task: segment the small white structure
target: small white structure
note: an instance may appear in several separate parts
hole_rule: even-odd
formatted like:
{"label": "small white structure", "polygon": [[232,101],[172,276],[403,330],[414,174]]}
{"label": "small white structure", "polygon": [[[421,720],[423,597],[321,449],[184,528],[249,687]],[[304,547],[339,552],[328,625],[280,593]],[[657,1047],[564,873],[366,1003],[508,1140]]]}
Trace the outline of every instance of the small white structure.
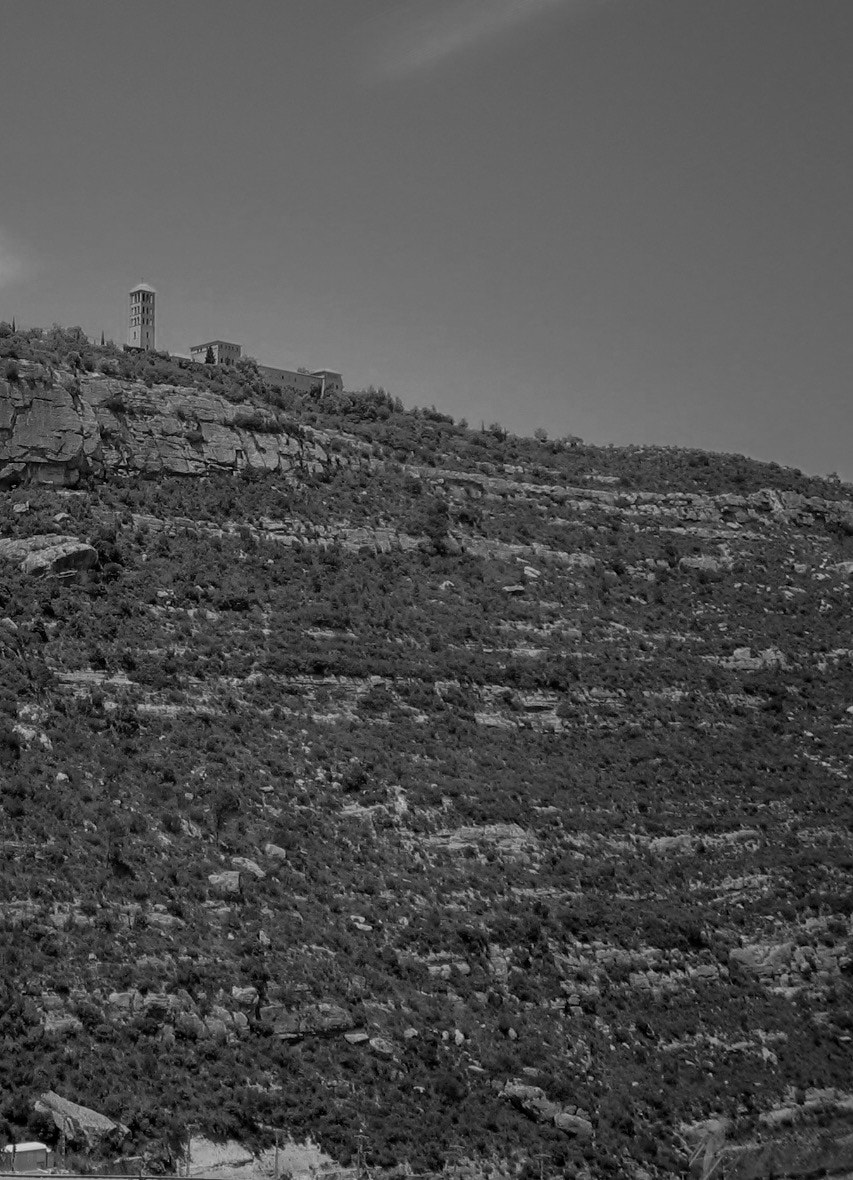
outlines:
{"label": "small white structure", "polygon": [[53,1154],[45,1144],[33,1141],[7,1145],[2,1150],[2,1160],[0,1160],[0,1172],[26,1172],[53,1166]]}
{"label": "small white structure", "polygon": [[207,363],[208,349],[212,355],[214,364],[223,365],[235,364],[242,356],[242,347],[238,344],[217,340],[190,347],[191,360],[201,363]]}
{"label": "small white structure", "polygon": [[130,347],[153,351],[155,347],[155,289],[145,283],[140,283],[129,292],[129,318],[127,343]]}

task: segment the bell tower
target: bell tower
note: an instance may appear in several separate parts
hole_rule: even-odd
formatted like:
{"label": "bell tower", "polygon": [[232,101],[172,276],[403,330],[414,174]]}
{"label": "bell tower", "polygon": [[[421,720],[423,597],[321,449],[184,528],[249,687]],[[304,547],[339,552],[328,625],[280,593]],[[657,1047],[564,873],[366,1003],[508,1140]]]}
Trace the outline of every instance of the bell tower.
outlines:
{"label": "bell tower", "polygon": [[146,350],[155,350],[155,290],[146,283],[140,283],[129,292],[129,313],[127,343],[129,346]]}

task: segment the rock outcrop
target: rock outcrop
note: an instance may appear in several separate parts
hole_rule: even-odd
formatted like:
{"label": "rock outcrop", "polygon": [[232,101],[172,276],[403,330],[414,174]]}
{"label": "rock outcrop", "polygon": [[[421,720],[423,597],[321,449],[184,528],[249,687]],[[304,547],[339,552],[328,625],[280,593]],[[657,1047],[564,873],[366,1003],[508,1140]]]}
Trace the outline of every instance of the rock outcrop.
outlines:
{"label": "rock outcrop", "polygon": [[[253,470],[297,476],[348,467],[382,466],[381,452],[353,434],[318,429],[294,420],[267,405],[233,403],[215,392],[170,385],[148,385],[99,373],[78,374],[66,369],[50,375],[43,366],[21,362],[22,375],[18,382],[0,381],[0,487],[28,481],[73,487],[84,476],[99,478],[108,470],[146,475],[196,475],[225,470]],[[570,505],[581,511],[596,509],[641,521],[663,514],[695,531],[715,527],[727,530],[772,521],[802,526],[818,522],[844,533],[853,532],[853,504],[769,489],[749,494],[629,491],[528,482],[517,477],[524,471],[513,472],[514,478],[411,464],[405,467],[410,476],[430,483],[452,500],[514,500],[544,503],[559,510]],[[552,552],[543,544],[517,545],[472,537],[464,547],[474,556],[510,556],[513,551],[527,561]],[[713,553],[685,556],[679,564],[686,574],[721,573],[732,568],[725,540]],[[592,555],[573,553],[561,557],[582,569],[595,565]]]}
{"label": "rock outcrop", "polygon": [[224,871],[209,874],[208,881],[213,891],[222,895],[230,895],[239,894],[241,885],[240,871],[236,870],[222,870]]}
{"label": "rock outcrop", "polygon": [[592,1123],[588,1117],[576,1107],[564,1108],[549,1099],[541,1087],[517,1081],[508,1081],[501,1090],[501,1096],[532,1119],[539,1122],[551,1123],[566,1134],[579,1139],[591,1139],[594,1132]]}
{"label": "rock outcrop", "polygon": [[100,432],[93,408],[72,383],[56,384],[41,371],[37,371],[25,382],[11,383],[0,379],[0,487],[25,481],[73,485],[84,474],[100,467]]}
{"label": "rock outcrop", "polygon": [[73,487],[85,476],[101,477],[106,469],[149,474],[202,474],[209,470],[252,468],[269,471],[317,471],[334,462],[323,447],[321,433],[285,423],[280,415],[268,407],[234,405],[215,393],[121,381],[104,375],[73,376],[69,371],[52,377],[42,366],[24,366],[22,379],[14,383],[0,380],[0,487],[27,481]]}
{"label": "rock outcrop", "polygon": [[20,539],[0,539],[0,561],[9,561],[18,564],[23,572],[37,576],[70,574],[91,568],[97,562],[97,551],[90,545],[72,536],[47,534]]}
{"label": "rock outcrop", "polygon": [[[735,1180],[772,1180],[775,1176],[788,1180],[819,1176],[837,1176],[841,1180],[853,1171],[853,1133],[843,1131],[834,1133],[823,1128],[812,1128],[806,1131],[765,1142],[725,1146],[709,1161],[714,1173]],[[705,1175],[710,1177],[711,1171],[706,1170]]]}
{"label": "rock outcrop", "polygon": [[97,551],[90,545],[74,537],[48,534],[22,539],[0,539],[0,561],[5,560],[17,563],[23,572],[37,576],[71,574],[91,568],[97,562]]}
{"label": "rock outcrop", "polygon": [[114,470],[150,474],[199,475],[211,470],[252,468],[261,471],[312,473],[334,464],[323,445],[323,434],[296,425],[268,407],[233,404],[213,392],[190,391],[169,386],[147,386],[119,382],[112,378],[90,377],[82,382],[83,395],[99,422],[104,464]]}
{"label": "rock outcrop", "polygon": [[98,1112],[64,1098],[52,1091],[46,1091],[40,1095],[34,1104],[35,1112],[50,1116],[59,1132],[69,1143],[79,1145],[89,1150],[102,1150],[107,1146],[118,1147],[129,1133],[129,1129],[122,1124]]}
{"label": "rock outcrop", "polygon": [[295,1040],[311,1036],[328,1036],[346,1032],[354,1028],[354,1021],[349,1012],[339,1005],[332,1003],[317,1003],[304,1006],[297,1010],[288,1010],[282,1005],[273,1005],[261,1010],[261,1017],[272,1022],[274,1034],[286,1040]]}

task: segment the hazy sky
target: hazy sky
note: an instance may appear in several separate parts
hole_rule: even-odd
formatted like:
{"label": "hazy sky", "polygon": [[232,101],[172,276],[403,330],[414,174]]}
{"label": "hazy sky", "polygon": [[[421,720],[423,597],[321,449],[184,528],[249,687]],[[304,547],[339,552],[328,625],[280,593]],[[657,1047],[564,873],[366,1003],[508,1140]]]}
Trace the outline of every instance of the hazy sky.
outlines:
{"label": "hazy sky", "polygon": [[528,433],[537,427],[594,441],[674,443],[749,454],[853,478],[853,0],[144,0],[2,0],[0,10],[0,316],[42,326],[57,321],[124,339],[127,289],[142,278],[158,289],[158,344],[175,352],[212,337],[234,340],[266,364],[342,368],[349,389],[380,383],[403,399]]}

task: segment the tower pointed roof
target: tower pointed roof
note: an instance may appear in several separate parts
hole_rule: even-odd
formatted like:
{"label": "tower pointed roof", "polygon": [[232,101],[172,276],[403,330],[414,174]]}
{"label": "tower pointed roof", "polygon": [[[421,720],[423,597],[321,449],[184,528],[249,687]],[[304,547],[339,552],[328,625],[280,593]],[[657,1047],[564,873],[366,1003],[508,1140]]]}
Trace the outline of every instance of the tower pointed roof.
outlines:
{"label": "tower pointed roof", "polygon": [[138,292],[140,291],[145,292],[156,293],[153,287],[146,283],[143,282],[138,284],[132,288],[130,293]]}

